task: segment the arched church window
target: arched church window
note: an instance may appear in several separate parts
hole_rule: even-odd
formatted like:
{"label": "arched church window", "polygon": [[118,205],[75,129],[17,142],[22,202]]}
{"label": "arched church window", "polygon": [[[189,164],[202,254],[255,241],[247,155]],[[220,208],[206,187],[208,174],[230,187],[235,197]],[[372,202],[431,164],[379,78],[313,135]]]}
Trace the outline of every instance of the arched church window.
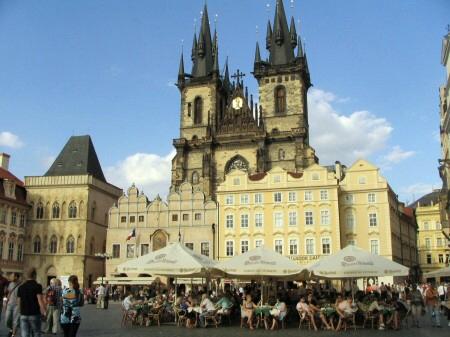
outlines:
{"label": "arched church window", "polygon": [[41,251],[41,240],[39,236],[37,236],[34,238],[33,245],[33,253],[40,253]]}
{"label": "arched church window", "polygon": [[55,219],[59,218],[60,216],[60,207],[58,203],[56,202],[55,202],[52,207],[52,218]]}
{"label": "arched church window", "polygon": [[248,171],[249,167],[248,161],[246,159],[239,155],[236,155],[236,156],[232,158],[227,162],[225,172],[228,173],[232,170],[235,169],[244,171]]}
{"label": "arched church window", "polygon": [[275,109],[276,113],[285,113],[286,111],[286,90],[284,86],[278,86],[275,90]]}
{"label": "arched church window", "polygon": [[192,184],[194,185],[199,183],[199,175],[197,171],[194,171],[192,174]]}
{"label": "arched church window", "polygon": [[54,235],[53,235],[50,240],[49,252],[53,254],[56,254],[57,252],[57,237]]}
{"label": "arched church window", "polygon": [[75,251],[75,240],[73,236],[71,234],[67,240],[66,247],[66,252],[69,254],[73,254]]}
{"label": "arched church window", "polygon": [[36,209],[36,218],[39,219],[43,219],[44,213],[44,207],[42,203],[43,202],[39,202]]}
{"label": "arched church window", "polygon": [[201,97],[196,97],[194,101],[194,124],[201,124],[202,122],[203,103]]}
{"label": "arched church window", "polygon": [[285,158],[285,151],[283,149],[279,149],[278,154],[278,159],[280,160],[284,160]]}
{"label": "arched church window", "polygon": [[68,213],[68,217],[71,218],[76,218],[77,216],[77,208],[76,203],[72,201],[69,205]]}

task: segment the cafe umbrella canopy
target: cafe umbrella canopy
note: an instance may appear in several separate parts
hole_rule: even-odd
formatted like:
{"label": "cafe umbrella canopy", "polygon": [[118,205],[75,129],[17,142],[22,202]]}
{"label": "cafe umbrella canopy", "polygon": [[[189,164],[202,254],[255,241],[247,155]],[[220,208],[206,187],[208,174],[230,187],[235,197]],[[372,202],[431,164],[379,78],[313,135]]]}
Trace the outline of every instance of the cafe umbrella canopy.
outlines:
{"label": "cafe umbrella canopy", "polygon": [[307,268],[314,276],[335,279],[378,277],[389,276],[409,276],[409,268],[386,258],[378,255],[373,254],[355,246],[349,245],[337,253],[321,259],[317,262],[310,265]]}
{"label": "cafe umbrella canopy", "polygon": [[146,274],[166,276],[177,277],[187,277],[191,278],[200,277],[206,277],[210,275],[216,264],[216,262],[205,256],[196,253],[179,242],[170,244],[163,248],[140,257],[123,263],[117,266],[118,273],[125,273]]}
{"label": "cafe umbrella canopy", "polygon": [[449,266],[430,272],[429,272],[425,274],[424,275],[425,278],[435,278],[446,277],[450,277],[450,266]]}

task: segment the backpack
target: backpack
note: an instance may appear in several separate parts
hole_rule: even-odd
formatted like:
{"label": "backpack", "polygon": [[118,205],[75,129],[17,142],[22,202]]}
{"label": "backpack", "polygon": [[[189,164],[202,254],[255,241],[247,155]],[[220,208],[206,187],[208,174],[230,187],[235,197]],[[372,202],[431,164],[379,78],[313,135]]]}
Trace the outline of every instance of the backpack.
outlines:
{"label": "backpack", "polygon": [[56,292],[53,288],[49,288],[46,295],[46,300],[49,306],[55,306],[57,303],[57,299]]}

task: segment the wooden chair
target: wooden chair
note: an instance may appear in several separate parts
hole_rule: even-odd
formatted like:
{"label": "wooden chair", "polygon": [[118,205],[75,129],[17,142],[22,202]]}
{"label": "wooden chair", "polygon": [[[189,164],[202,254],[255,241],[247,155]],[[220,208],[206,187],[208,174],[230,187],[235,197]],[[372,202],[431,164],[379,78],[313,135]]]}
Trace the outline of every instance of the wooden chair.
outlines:
{"label": "wooden chair", "polygon": [[186,316],[186,311],[182,309],[178,308],[174,308],[175,319],[177,324],[177,326],[184,326],[186,325],[186,321],[187,317]]}
{"label": "wooden chair", "polygon": [[303,328],[301,327],[303,326],[307,326],[310,331],[312,326],[311,316],[309,315],[305,312],[298,310],[297,311],[300,319],[299,324],[299,329]]}
{"label": "wooden chair", "polygon": [[[242,305],[240,307],[241,311],[240,313],[241,317],[241,321],[240,326],[242,329],[244,326],[245,321],[247,318],[247,324],[249,323],[248,319],[249,320],[247,316],[244,316],[244,309]],[[252,318],[255,319],[255,315],[253,315]]]}
{"label": "wooden chair", "polygon": [[217,328],[218,328],[219,321],[220,319],[217,313],[217,310],[216,310],[212,312],[209,312],[206,314],[202,316],[204,320],[205,328],[207,327],[209,322]]}
{"label": "wooden chair", "polygon": [[149,326],[152,322],[156,322],[159,328],[160,325],[161,315],[163,311],[163,308],[158,308],[160,309],[152,310],[148,313],[148,324]]}
{"label": "wooden chair", "polygon": [[219,319],[219,324],[222,324],[224,322],[224,318],[226,318],[228,321],[229,325],[231,325],[231,315],[233,308],[234,307],[231,307],[217,314]]}
{"label": "wooden chair", "polygon": [[275,317],[277,328],[279,324],[281,327],[281,329],[285,329],[286,327],[286,319],[289,313],[289,311],[287,308],[286,314],[282,317],[284,318],[276,317],[276,319]]}
{"label": "wooden chair", "polygon": [[132,326],[135,322],[135,320],[136,316],[134,311],[125,309],[126,308],[122,307],[122,318],[121,325],[122,327],[126,327],[128,325]]}
{"label": "wooden chair", "polygon": [[342,321],[342,329],[345,331],[347,331],[348,328],[352,328],[355,330],[356,330],[355,315],[355,313],[354,313],[350,316],[345,316],[345,317]]}

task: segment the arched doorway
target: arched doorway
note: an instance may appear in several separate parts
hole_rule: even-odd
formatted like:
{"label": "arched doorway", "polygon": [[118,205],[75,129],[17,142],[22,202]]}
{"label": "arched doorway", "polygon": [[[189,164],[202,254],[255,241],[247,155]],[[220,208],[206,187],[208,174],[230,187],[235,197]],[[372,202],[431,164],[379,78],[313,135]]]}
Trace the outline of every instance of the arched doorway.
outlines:
{"label": "arched doorway", "polygon": [[166,233],[160,230],[157,230],[152,236],[152,251],[155,251],[165,247],[167,244],[167,237]]}
{"label": "arched doorway", "polygon": [[50,266],[47,270],[47,286],[50,285],[50,280],[57,277],[57,272],[55,267],[54,266]]}

